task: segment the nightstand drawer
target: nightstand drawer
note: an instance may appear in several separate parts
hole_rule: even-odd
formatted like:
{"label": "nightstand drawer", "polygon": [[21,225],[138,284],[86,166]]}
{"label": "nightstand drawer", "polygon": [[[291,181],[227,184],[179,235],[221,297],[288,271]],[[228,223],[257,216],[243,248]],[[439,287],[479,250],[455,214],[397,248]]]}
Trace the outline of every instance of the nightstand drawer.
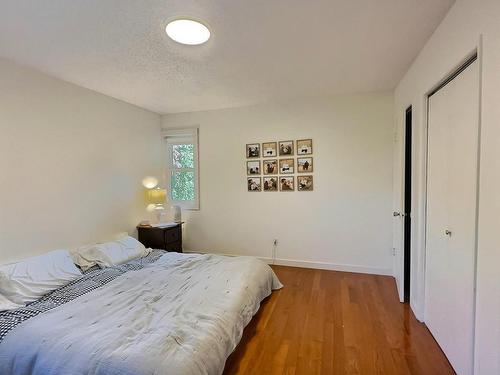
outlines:
{"label": "nightstand drawer", "polygon": [[180,241],[181,239],[181,227],[179,226],[167,230],[166,229],[164,233],[165,237],[165,244],[168,244]]}
{"label": "nightstand drawer", "polygon": [[164,240],[164,231],[160,228],[149,228],[145,230],[141,227],[138,232],[139,232],[139,241],[148,247],[155,249],[163,249],[165,245]]}
{"label": "nightstand drawer", "polygon": [[182,247],[182,241],[176,241],[178,242],[169,243],[165,245],[165,250],[171,252],[183,252]]}

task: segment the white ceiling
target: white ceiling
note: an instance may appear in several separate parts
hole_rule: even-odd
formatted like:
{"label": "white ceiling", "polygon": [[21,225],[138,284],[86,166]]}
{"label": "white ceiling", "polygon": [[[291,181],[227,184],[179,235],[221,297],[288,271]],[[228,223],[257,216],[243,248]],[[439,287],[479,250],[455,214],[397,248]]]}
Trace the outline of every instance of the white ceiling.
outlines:
{"label": "white ceiling", "polygon": [[[294,97],[386,90],[394,88],[455,0],[164,0],[0,0],[0,56],[13,60],[59,78],[160,113],[182,112],[233,107]],[[166,21],[181,16],[202,19],[211,29],[212,37],[207,44],[200,46],[182,46],[168,39],[164,32]]]}

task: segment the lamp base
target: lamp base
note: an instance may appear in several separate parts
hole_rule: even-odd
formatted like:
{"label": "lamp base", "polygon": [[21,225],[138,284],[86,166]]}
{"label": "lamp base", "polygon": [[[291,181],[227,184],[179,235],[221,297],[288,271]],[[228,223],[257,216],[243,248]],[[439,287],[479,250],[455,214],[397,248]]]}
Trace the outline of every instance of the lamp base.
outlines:
{"label": "lamp base", "polygon": [[155,210],[156,217],[157,221],[157,223],[162,223],[165,215],[166,215],[165,209],[163,207]]}

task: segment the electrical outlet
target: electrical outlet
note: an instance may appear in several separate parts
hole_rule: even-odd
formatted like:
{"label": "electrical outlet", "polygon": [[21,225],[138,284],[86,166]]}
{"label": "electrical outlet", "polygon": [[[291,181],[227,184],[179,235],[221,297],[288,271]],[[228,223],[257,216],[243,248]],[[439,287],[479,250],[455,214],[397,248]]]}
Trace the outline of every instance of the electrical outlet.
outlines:
{"label": "electrical outlet", "polygon": [[392,248],[392,255],[395,256],[396,256],[396,248]]}

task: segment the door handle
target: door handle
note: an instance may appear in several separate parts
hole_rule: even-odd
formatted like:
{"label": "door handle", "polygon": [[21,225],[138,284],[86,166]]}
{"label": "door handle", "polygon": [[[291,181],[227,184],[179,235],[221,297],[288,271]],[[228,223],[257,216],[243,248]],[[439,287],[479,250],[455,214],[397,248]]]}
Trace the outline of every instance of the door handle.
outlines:
{"label": "door handle", "polygon": [[452,234],[452,232],[450,230],[445,230],[445,235],[449,236],[450,238]]}

